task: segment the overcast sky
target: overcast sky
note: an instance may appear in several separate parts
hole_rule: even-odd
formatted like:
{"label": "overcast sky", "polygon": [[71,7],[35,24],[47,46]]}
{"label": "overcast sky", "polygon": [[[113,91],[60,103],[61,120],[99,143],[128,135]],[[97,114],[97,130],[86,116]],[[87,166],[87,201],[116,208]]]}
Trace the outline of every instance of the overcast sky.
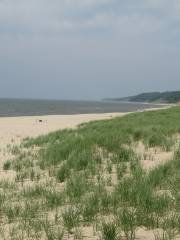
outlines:
{"label": "overcast sky", "polygon": [[149,91],[180,90],[180,0],[0,0],[0,97],[35,98],[76,99],[100,99],[106,97],[119,97]]}

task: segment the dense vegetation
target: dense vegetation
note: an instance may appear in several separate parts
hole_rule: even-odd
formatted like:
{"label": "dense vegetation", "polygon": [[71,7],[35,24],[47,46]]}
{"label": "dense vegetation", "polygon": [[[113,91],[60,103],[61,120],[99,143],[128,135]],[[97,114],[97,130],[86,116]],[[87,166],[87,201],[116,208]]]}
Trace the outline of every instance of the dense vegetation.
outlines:
{"label": "dense vegetation", "polygon": [[[93,122],[81,125],[77,129],[59,131],[33,139],[26,139],[19,148],[15,146],[11,150],[17,157],[13,160],[9,160],[4,163],[4,171],[16,171],[16,180],[0,182],[0,231],[0,239],[11,239],[15,240],[24,239],[45,239],[49,240],[64,239],[99,239],[110,240],[119,239],[134,240],[138,235],[138,228],[142,229],[153,234],[155,240],[165,239],[167,240],[178,239],[180,232],[180,150],[179,146],[180,122],[180,108],[176,107],[164,110],[130,114],[124,117],[110,120]],[[156,161],[157,153],[167,154],[174,152],[171,159],[150,169],[145,169],[142,164]],[[139,143],[144,147],[143,154],[138,154]]]}
{"label": "dense vegetation", "polygon": [[180,91],[176,91],[172,92],[156,92],[144,93],[134,96],[123,98],[112,99],[110,100],[122,101],[139,102],[150,102],[167,103],[175,103],[180,102]]}

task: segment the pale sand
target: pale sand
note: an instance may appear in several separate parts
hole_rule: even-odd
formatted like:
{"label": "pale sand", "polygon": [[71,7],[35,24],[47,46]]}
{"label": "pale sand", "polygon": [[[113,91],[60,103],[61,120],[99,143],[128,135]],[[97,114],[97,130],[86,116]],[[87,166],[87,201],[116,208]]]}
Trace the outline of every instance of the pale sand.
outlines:
{"label": "pale sand", "polygon": [[[68,115],[59,115],[39,116],[17,117],[8,117],[0,118],[0,166],[5,161],[7,157],[5,155],[6,152],[5,149],[8,144],[16,144],[21,142],[23,138],[30,137],[38,137],[36,136],[47,134],[54,131],[67,128],[74,128],[79,124],[97,120],[104,120],[113,118],[119,116],[123,116],[130,113],[105,113],[101,114],[90,114]],[[158,110],[163,108],[167,108],[167,106],[161,108],[147,109],[142,111]],[[39,122],[40,119],[43,122]]]}
{"label": "pale sand", "polygon": [[[61,129],[68,128],[73,128],[82,123],[85,123],[90,121],[106,119],[110,119],[117,116],[122,116],[126,114],[124,113],[106,113],[104,114],[91,114],[69,115],[56,115],[42,116],[14,117],[10,117],[0,118],[0,146],[10,144],[12,140],[15,141],[18,139],[22,139],[28,137],[36,137],[40,135],[47,134],[47,133]],[[39,120],[43,120],[40,123]]]}
{"label": "pale sand", "polygon": [[[36,136],[47,134],[54,131],[67,128],[76,128],[79,124],[97,120],[104,120],[113,118],[119,116],[123,116],[127,113],[106,113],[104,114],[90,114],[68,115],[59,115],[39,116],[17,117],[10,117],[0,118],[0,179],[10,179],[15,177],[15,171],[3,171],[3,166],[4,162],[12,157],[7,149],[8,144],[15,145],[20,143],[24,138],[29,137],[38,137]],[[40,119],[43,122],[39,122]]]}
{"label": "pale sand", "polygon": [[[67,115],[60,115],[38,116],[16,117],[8,117],[0,118],[0,149],[10,143],[19,141],[18,142],[24,138],[29,137],[36,137],[40,135],[47,134],[47,133],[61,129],[69,128],[73,128],[82,123],[85,123],[90,121],[110,119],[119,116],[123,116],[131,112],[124,113],[113,113],[93,114],[89,114]],[[162,108],[154,108],[142,110],[141,112],[146,111],[157,110],[170,107],[171,106],[162,106]],[[39,122],[40,119],[43,122]]]}
{"label": "pale sand", "polygon": [[[5,149],[8,144],[14,144],[18,143],[23,139],[27,137],[36,137],[40,135],[43,135],[56,130],[68,128],[73,128],[82,123],[85,123],[91,121],[97,120],[110,119],[117,116],[122,116],[126,113],[106,113],[104,114],[91,114],[69,115],[59,115],[39,116],[17,117],[10,117],[0,118],[0,164],[5,159],[4,155]],[[39,122],[40,119],[43,122]]]}

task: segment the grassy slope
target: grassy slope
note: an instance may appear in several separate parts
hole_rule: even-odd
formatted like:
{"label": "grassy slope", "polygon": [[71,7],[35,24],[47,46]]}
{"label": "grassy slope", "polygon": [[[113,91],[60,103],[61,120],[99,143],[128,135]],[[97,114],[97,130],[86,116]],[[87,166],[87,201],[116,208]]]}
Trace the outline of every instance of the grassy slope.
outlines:
{"label": "grassy slope", "polygon": [[[5,162],[4,170],[14,169],[17,173],[15,183],[0,182],[3,193],[0,192],[0,210],[2,234],[8,226],[8,235],[12,235],[16,239],[54,239],[63,239],[63,234],[68,240],[72,236],[76,239],[81,239],[85,227],[92,227],[94,234],[91,239],[123,239],[135,239],[137,228],[143,226],[149,229],[162,229],[159,235],[155,234],[155,239],[174,239],[180,231],[179,203],[180,199],[180,179],[179,175],[180,165],[180,153],[177,136],[180,132],[180,107],[165,110],[131,114],[121,118],[116,118],[112,120],[93,122],[79,126],[76,130],[64,130],[34,139],[28,139],[23,142],[21,148],[13,148],[13,153],[17,155],[16,160]],[[148,172],[143,171],[139,158],[134,150],[137,142],[143,142],[146,148],[159,147],[164,151],[175,149],[174,159]]]}

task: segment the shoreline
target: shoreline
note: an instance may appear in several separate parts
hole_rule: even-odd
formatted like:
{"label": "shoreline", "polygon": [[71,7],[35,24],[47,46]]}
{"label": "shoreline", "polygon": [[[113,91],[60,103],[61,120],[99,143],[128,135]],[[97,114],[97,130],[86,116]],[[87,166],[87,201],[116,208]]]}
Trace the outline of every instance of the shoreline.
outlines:
{"label": "shoreline", "polygon": [[[155,104],[147,103],[124,102],[100,101],[70,101],[61,100],[57,101],[53,100],[52,101],[44,100],[43,101],[37,100],[10,100],[0,99],[0,118],[2,117],[6,118],[7,117],[35,116],[58,115],[68,115],[91,114],[98,114],[120,112],[133,112],[139,109],[143,110],[147,108],[158,108],[163,106],[156,103]],[[162,105],[165,106],[167,105]]]}
{"label": "shoreline", "polygon": [[96,114],[88,114],[66,115],[55,115],[33,116],[11,117],[0,117],[0,149],[3,143],[7,145],[14,141],[28,137],[36,137],[40,135],[47,134],[50,132],[67,128],[74,128],[79,125],[79,124],[84,123],[91,121],[111,119],[111,118],[119,116],[122,116],[129,113],[108,113],[98,114],[94,113]]}
{"label": "shoreline", "polygon": [[0,117],[0,149],[5,146],[12,143],[18,142],[22,140],[27,137],[37,137],[41,135],[47,134],[51,132],[67,128],[75,128],[80,124],[90,122],[90,121],[105,120],[111,119],[115,117],[120,117],[132,113],[148,111],[157,110],[168,108],[173,106],[163,106],[159,108],[154,108],[140,109],[136,111],[130,112],[125,112],[103,113],[95,113],[83,114],[61,115],[54,115],[32,116],[28,116],[6,117]]}
{"label": "shoreline", "polygon": [[171,108],[178,105],[172,104],[173,105],[162,105],[158,107],[141,109],[137,109],[136,111],[122,112],[98,113],[90,113],[58,115],[50,115],[28,116],[11,116],[5,117],[0,116],[0,164],[4,159],[4,155],[7,149],[6,149],[8,145],[15,145],[20,144],[21,141],[26,138],[33,138],[37,137],[41,135],[45,135],[52,132],[65,129],[76,128],[79,124],[87,123],[92,121],[109,120],[116,117],[122,117],[128,114],[135,113],[139,113],[149,111],[155,111],[164,109]]}
{"label": "shoreline", "polygon": [[162,106],[166,107],[167,105],[167,107],[169,106],[172,107],[170,106],[175,106],[178,104],[174,103],[157,103],[159,102],[156,103],[152,102],[154,103],[148,102],[140,102],[126,101],[120,101],[118,102],[125,103],[138,104],[147,105]]}

